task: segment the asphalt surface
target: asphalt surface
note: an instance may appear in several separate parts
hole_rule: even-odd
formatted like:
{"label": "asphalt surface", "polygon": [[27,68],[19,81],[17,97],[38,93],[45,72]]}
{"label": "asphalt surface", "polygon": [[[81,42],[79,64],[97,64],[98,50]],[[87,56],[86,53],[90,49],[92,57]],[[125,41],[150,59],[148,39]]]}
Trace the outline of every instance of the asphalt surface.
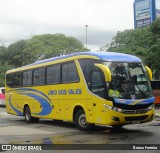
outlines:
{"label": "asphalt surface", "polygon": [[[160,152],[155,150],[122,150],[99,150],[95,149],[96,144],[104,145],[111,144],[118,145],[118,144],[122,145],[139,144],[160,144],[160,109],[156,108],[155,113],[155,119],[151,122],[142,124],[138,124],[128,125],[123,128],[119,130],[114,130],[109,127],[97,126],[91,131],[86,132],[78,130],[73,123],[61,122],[54,122],[51,120],[40,120],[40,122],[35,124],[29,124],[25,122],[23,117],[19,117],[7,114],[4,107],[0,107],[0,144],[13,144],[11,145],[18,144],[43,144],[47,145],[54,144],[67,144],[72,145],[73,143],[73,148],[70,150],[66,150],[62,149],[62,150],[51,151],[47,150],[42,152],[59,152],[88,153],[93,152],[91,153],[104,152],[118,153],[125,152],[123,153],[130,152],[141,152],[139,153],[148,152]],[[74,149],[75,145],[88,144],[92,145],[94,149],[93,148],[92,152],[90,147],[87,151],[87,146],[81,146],[81,149],[77,150]],[[16,150],[11,152],[17,152]],[[27,151],[22,151],[25,152]]]}

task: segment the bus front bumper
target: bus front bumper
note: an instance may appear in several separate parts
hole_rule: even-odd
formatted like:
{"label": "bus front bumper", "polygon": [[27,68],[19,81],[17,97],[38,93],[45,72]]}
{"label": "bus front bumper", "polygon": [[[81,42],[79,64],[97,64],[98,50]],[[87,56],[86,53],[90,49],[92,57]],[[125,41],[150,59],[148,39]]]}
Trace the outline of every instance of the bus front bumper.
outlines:
{"label": "bus front bumper", "polygon": [[120,112],[116,112],[118,111],[108,109],[107,112],[107,122],[106,124],[111,126],[118,125],[135,124],[143,123],[152,121],[154,118],[154,108],[152,108],[152,109],[144,111],[144,109],[142,110],[134,110],[130,111],[126,110],[128,111],[122,113]]}

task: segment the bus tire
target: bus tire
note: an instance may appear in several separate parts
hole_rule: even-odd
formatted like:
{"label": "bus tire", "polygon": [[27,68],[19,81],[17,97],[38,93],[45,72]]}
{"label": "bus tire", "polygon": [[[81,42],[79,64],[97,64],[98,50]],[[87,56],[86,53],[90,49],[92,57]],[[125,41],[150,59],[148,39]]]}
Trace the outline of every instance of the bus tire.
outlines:
{"label": "bus tire", "polygon": [[111,127],[115,130],[122,129],[122,127],[125,125],[114,125]]}
{"label": "bus tire", "polygon": [[31,114],[30,108],[28,106],[24,108],[26,109],[24,111],[25,121],[28,123],[34,123],[39,121],[39,118],[32,117]]}
{"label": "bus tire", "polygon": [[80,128],[78,129],[87,131],[91,129],[94,125],[94,124],[87,123],[86,118],[85,112],[82,110],[80,110],[76,113],[75,120],[77,128]]}

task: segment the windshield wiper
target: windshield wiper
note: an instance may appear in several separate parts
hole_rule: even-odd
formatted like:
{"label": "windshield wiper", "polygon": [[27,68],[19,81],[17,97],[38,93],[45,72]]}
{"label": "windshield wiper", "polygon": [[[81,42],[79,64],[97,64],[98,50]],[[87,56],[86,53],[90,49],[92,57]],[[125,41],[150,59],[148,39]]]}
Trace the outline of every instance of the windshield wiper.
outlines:
{"label": "windshield wiper", "polygon": [[148,98],[147,97],[145,94],[140,88],[136,83],[135,86],[139,89],[135,91],[138,91],[142,94],[144,98]]}
{"label": "windshield wiper", "polygon": [[[147,97],[144,93],[139,87],[136,83],[133,82],[130,75],[129,74],[128,70],[126,69],[129,80],[130,80],[131,86],[135,95],[136,95],[136,91],[140,90],[139,91],[143,96],[144,98],[148,98]],[[134,84],[138,89],[138,90],[135,90]]]}

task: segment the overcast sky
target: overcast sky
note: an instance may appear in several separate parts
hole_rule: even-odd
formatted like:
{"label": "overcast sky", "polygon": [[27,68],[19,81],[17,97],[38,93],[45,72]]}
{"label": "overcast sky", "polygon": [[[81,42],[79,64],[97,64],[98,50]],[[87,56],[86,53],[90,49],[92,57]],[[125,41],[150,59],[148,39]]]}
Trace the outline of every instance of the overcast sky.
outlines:
{"label": "overcast sky", "polygon": [[7,45],[14,42],[22,39],[26,39],[30,38],[34,35],[50,33],[53,34],[58,33],[62,33],[68,36],[72,36],[78,39],[85,45],[86,35],[86,30],[85,25],[88,25],[87,31],[88,39],[88,47],[92,49],[96,49],[110,42],[112,38],[118,31],[122,31],[126,29],[133,29],[134,25],[133,18],[133,4],[134,0],[0,0],[0,45],[4,44]]}

